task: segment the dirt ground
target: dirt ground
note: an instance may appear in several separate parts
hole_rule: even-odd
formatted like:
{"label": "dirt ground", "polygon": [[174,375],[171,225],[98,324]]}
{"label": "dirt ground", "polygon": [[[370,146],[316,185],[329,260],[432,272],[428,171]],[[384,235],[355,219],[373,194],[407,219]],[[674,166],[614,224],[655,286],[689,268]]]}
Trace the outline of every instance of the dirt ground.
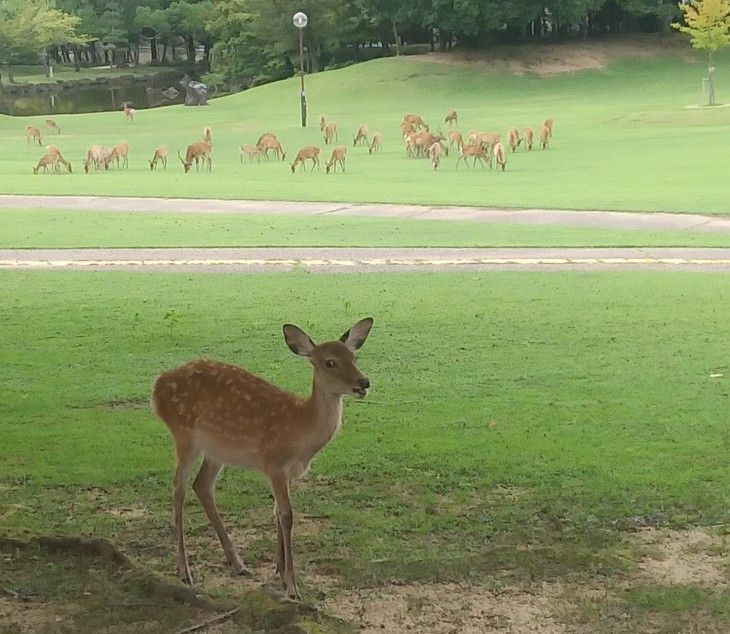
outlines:
{"label": "dirt ground", "polygon": [[[697,529],[678,531],[662,529],[645,529],[627,536],[628,551],[642,553],[632,571],[616,578],[600,579],[587,575],[526,585],[484,587],[466,583],[393,585],[386,587],[351,590],[342,588],[334,577],[303,575],[301,581],[321,594],[316,606],[332,615],[355,624],[361,634],[399,633],[409,631],[439,634],[592,634],[601,630],[596,621],[581,615],[580,606],[591,600],[615,602],[629,589],[638,585],[681,586],[717,589],[730,586],[729,566],[730,536]],[[53,631],[71,616],[77,606],[19,601],[8,588],[2,587],[0,591],[0,623],[16,623],[24,634]],[[220,574],[207,575],[205,587],[214,593],[231,583],[242,583],[221,567]],[[255,578],[245,583],[271,587],[275,575],[268,562],[255,570]],[[225,633],[233,628],[233,624],[224,623],[203,629],[209,634]],[[661,631],[636,625],[634,633]]]}
{"label": "dirt ground", "polygon": [[479,51],[456,51],[415,56],[419,59],[436,63],[451,64],[457,63],[478,64],[486,71],[500,72],[505,71],[520,75],[531,73],[541,75],[553,75],[568,72],[603,68],[609,60],[622,57],[649,58],[672,52],[694,60],[693,53],[689,48],[686,37],[676,32],[662,36],[655,34],[629,35],[618,38],[550,43],[525,43],[518,46],[505,46]]}
{"label": "dirt ground", "polygon": [[338,590],[331,580],[323,607],[331,613],[360,625],[361,634],[414,631],[435,634],[529,634],[586,634],[597,631],[595,622],[580,622],[578,615],[579,606],[587,599],[605,597],[610,594],[622,592],[636,584],[681,585],[717,588],[730,584],[727,555],[730,539],[699,530],[679,531],[650,529],[638,532],[630,538],[632,545],[645,553],[633,574],[611,582],[613,587],[600,586],[595,579],[584,578],[532,584],[528,587],[483,588],[466,584],[422,585],[418,584],[354,591]]}

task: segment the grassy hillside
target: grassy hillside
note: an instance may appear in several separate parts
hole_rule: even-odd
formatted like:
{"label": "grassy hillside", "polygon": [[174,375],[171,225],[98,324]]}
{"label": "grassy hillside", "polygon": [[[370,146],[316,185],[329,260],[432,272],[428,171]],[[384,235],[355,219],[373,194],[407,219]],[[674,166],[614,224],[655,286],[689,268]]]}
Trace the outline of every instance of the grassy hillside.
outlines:
{"label": "grassy hillside", "polygon": [[[57,116],[63,134],[47,136],[43,143],[56,143],[74,166],[74,174],[33,175],[31,169],[44,150],[26,142],[23,127],[30,122],[44,128],[42,118],[0,117],[0,193],[166,196],[421,203],[425,204],[632,210],[720,213],[728,211],[725,179],[730,150],[724,132],[730,122],[730,108],[700,109],[688,106],[697,103],[705,60],[688,51],[654,56],[616,57],[603,68],[550,75],[512,72],[509,66],[439,57],[382,59],[305,78],[310,114],[308,128],[300,127],[299,80],[295,78],[212,101],[209,107],[191,108],[177,106],[138,112],[134,124],[129,124],[121,112]],[[547,115],[555,118],[554,138],[548,150],[520,151],[508,157],[507,172],[455,168],[456,157],[447,157],[436,174],[427,161],[406,158],[397,126],[406,112],[420,113],[434,128],[440,126],[449,107],[458,109],[460,130],[506,131],[509,125],[538,127]],[[292,174],[288,165],[276,161],[240,164],[238,145],[252,142],[264,131],[277,132],[287,152],[287,163],[302,145],[322,145],[322,171]],[[80,163],[87,147],[93,144],[108,145],[125,140],[131,144],[130,170],[84,174]],[[214,160],[213,173],[184,173],[175,153],[201,137],[203,125],[213,126]],[[339,124],[339,142],[350,146],[346,174],[325,175],[324,165],[330,151],[323,143],[316,120],[320,112]],[[362,147],[352,148],[352,136],[361,122],[383,133],[383,152],[372,156]],[[168,144],[171,154],[167,171],[150,172],[147,160],[160,143]],[[718,58],[717,102],[723,102],[722,69],[730,64],[729,54]]]}

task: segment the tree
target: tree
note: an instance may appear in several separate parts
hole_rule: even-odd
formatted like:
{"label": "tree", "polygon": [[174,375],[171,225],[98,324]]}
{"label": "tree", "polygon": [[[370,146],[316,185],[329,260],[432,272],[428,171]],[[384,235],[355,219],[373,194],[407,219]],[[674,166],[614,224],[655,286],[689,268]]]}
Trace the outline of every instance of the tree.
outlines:
{"label": "tree", "polygon": [[10,65],[24,59],[37,59],[38,55],[45,54],[48,47],[58,45],[86,43],[87,37],[76,32],[82,19],[56,8],[47,0],[0,0],[0,61],[6,65],[9,81],[13,81],[12,71]]}
{"label": "tree", "polygon": [[730,45],[730,0],[690,0],[686,3],[680,3],[679,8],[684,16],[684,24],[674,22],[672,26],[682,32],[688,33],[691,38],[691,43],[694,48],[706,50],[708,54],[709,105],[715,105],[714,84],[714,72],[713,53],[726,46]]}

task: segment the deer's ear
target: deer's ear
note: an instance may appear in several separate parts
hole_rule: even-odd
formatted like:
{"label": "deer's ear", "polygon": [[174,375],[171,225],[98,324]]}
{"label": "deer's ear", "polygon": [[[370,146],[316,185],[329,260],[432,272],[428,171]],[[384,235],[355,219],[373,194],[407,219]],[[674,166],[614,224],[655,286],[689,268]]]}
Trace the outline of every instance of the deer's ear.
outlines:
{"label": "deer's ear", "polygon": [[341,336],[340,341],[343,342],[353,352],[361,347],[364,343],[368,335],[373,324],[373,319],[369,317],[361,320]]}
{"label": "deer's ear", "polygon": [[308,357],[315,346],[314,342],[311,339],[304,331],[295,325],[289,324],[285,324],[283,327],[283,331],[286,343],[292,352],[300,356]]}

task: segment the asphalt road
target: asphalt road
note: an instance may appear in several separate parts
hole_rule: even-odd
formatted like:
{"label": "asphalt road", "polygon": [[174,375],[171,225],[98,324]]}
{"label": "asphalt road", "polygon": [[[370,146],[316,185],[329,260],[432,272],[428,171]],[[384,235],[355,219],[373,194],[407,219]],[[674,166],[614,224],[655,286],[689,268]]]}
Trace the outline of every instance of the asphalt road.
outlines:
{"label": "asphalt road", "polygon": [[0,250],[0,269],[141,269],[203,271],[261,271],[299,268],[316,271],[541,269],[684,269],[730,271],[730,218],[685,214],[555,210],[533,209],[515,210],[463,207],[271,201],[63,196],[20,196],[0,195],[0,208],[58,208],[134,212],[190,212],[260,214],[267,213],[418,218],[447,221],[454,220],[565,225],[593,227],[724,232],[728,234],[728,248],[520,248],[484,249],[425,248],[421,249],[365,248],[221,248]]}

